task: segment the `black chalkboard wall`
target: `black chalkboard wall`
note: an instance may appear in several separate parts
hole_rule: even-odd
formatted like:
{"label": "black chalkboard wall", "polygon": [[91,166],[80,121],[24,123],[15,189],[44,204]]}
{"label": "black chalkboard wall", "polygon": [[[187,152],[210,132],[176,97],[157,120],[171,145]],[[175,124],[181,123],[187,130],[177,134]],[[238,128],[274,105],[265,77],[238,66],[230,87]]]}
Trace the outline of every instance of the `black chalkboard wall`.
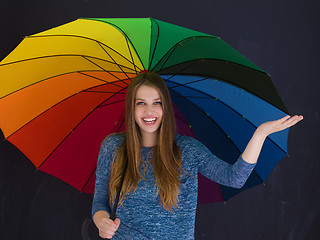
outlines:
{"label": "black chalkboard wall", "polygon": [[[163,1],[67,0],[46,1],[36,0],[15,0],[1,3],[0,13],[0,60],[13,50],[24,37],[65,23],[81,17],[151,17],[221,37],[232,46],[270,74],[279,93],[291,113],[304,114],[305,120],[290,131],[288,143],[289,156],[282,160],[272,172],[265,184],[250,189],[223,203],[199,205],[196,222],[196,239],[235,240],[233,239],[289,240],[320,239],[320,160],[316,153],[319,148],[320,102],[318,95],[320,88],[318,70],[320,66],[319,49],[319,15],[317,11],[316,1],[284,0],[255,1],[251,0],[197,1]],[[27,158],[1,136],[0,145],[0,239],[10,240],[21,239],[33,239],[78,240],[82,239],[81,229],[85,219],[90,216],[92,196],[80,193],[60,180],[36,170]],[[96,239],[96,229],[89,224],[89,238]]]}

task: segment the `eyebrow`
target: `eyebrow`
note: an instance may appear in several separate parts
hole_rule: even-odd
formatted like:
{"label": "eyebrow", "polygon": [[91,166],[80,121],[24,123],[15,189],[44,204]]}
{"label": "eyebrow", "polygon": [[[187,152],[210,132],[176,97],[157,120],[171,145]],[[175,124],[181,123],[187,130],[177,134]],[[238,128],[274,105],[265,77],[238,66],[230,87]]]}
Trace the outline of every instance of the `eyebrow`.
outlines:
{"label": "eyebrow", "polygon": [[[140,101],[145,101],[145,99],[140,98],[136,98],[135,101],[142,100]],[[157,99],[152,99],[155,100],[161,100],[161,98],[155,98]]]}

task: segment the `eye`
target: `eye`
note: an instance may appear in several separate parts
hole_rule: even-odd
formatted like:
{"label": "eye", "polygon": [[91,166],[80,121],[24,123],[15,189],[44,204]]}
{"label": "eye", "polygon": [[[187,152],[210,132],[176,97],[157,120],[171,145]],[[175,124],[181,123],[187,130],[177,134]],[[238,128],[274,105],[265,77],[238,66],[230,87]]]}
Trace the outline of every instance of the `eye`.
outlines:
{"label": "eye", "polygon": [[153,104],[158,105],[162,105],[162,102],[161,101],[157,101]]}
{"label": "eye", "polygon": [[136,105],[144,105],[144,102],[138,101],[140,102],[136,102]]}

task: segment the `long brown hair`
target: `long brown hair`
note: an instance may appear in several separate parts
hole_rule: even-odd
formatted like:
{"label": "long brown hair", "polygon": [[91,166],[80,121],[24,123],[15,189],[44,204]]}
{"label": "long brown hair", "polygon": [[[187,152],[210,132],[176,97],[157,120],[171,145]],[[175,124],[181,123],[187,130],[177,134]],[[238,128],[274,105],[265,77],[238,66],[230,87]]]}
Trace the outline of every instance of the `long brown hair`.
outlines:
{"label": "long brown hair", "polygon": [[116,194],[124,168],[126,157],[128,161],[120,198],[120,205],[124,202],[126,196],[136,190],[139,181],[144,178],[144,169],[141,173],[141,165],[143,169],[145,161],[141,158],[141,136],[139,128],[135,121],[134,115],[135,107],[135,101],[137,89],[142,85],[146,85],[151,86],[158,90],[161,98],[163,110],[162,122],[158,130],[158,145],[153,147],[151,159],[158,193],[162,204],[164,208],[171,211],[178,206],[178,196],[180,188],[180,179],[182,168],[182,159],[181,152],[175,141],[176,130],[176,126],[172,104],[169,92],[164,80],[158,74],[151,72],[143,72],[132,79],[127,91],[125,106],[125,114],[126,130],[125,139],[115,155],[113,161],[109,186],[109,190],[110,204],[115,198]]}

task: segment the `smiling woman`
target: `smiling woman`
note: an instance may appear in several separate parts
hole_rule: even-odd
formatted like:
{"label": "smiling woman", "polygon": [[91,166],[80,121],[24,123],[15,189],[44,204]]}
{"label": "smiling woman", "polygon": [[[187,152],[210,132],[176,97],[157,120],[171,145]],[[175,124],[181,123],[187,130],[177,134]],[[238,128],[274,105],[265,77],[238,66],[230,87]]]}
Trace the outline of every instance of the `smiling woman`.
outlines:
{"label": "smiling woman", "polygon": [[[112,200],[119,185],[119,180],[123,173],[124,163],[128,159],[128,168],[127,172],[128,176],[124,181],[122,190],[126,194],[135,189],[138,185],[140,178],[144,178],[140,171],[141,155],[141,149],[153,147],[154,154],[152,156],[155,179],[158,185],[158,189],[162,203],[166,208],[171,210],[172,206],[177,206],[177,198],[180,181],[179,177],[181,168],[181,153],[175,142],[176,132],[175,120],[170,95],[167,87],[164,81],[158,74],[150,72],[144,72],[133,79],[128,88],[126,99],[126,127],[125,144],[118,150],[119,156],[117,162],[113,166],[114,171],[111,172],[110,189],[110,195]],[[123,201],[125,194],[123,194],[119,201]]]}

